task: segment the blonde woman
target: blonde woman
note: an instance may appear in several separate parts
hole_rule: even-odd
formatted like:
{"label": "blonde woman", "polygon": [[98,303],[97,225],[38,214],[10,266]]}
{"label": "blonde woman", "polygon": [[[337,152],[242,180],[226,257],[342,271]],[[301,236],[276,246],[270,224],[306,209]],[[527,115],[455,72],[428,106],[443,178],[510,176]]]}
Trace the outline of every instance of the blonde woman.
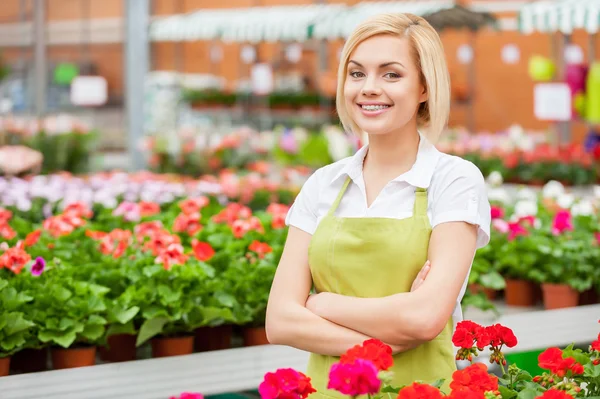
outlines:
{"label": "blonde woman", "polygon": [[[407,384],[415,380],[431,382],[439,378],[450,379],[455,366],[451,337],[454,325],[462,318],[460,304],[476,249],[489,243],[490,207],[486,194],[483,176],[476,166],[460,158],[439,152],[433,145],[447,123],[449,111],[449,77],[442,44],[435,30],[422,18],[409,14],[385,14],[373,18],[358,26],[344,46],[338,72],[337,111],[346,130],[368,137],[368,143],[353,156],[319,169],[307,180],[288,215],[289,234],[273,284],[268,304],[266,326],[270,342],[294,347],[311,352],[307,373],[318,391],[313,397],[341,397],[327,388],[329,368],[347,349],[370,338],[376,338],[390,345],[394,352],[395,385]],[[318,293],[310,296],[311,287]]]}

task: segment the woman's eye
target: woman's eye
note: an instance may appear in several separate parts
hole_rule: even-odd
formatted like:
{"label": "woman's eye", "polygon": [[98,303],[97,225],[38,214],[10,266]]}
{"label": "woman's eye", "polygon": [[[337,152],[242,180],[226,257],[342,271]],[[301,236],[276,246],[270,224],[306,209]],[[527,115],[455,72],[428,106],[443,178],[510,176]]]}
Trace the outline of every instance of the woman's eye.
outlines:
{"label": "woman's eye", "polygon": [[400,78],[400,75],[396,73],[392,72],[385,74],[384,76],[388,78],[395,79]]}
{"label": "woman's eye", "polygon": [[364,76],[365,75],[361,72],[357,71],[352,71],[354,72],[350,72],[350,76],[354,78],[359,78]]}

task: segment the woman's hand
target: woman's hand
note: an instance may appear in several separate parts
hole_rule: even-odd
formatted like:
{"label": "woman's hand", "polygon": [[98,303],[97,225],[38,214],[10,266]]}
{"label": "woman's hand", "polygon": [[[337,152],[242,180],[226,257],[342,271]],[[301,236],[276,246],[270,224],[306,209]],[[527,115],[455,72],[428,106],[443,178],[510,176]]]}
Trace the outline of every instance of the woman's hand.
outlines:
{"label": "woman's hand", "polygon": [[415,291],[422,285],[426,278],[428,274],[431,267],[430,261],[428,259],[416,277],[412,284],[410,292],[414,292]]}

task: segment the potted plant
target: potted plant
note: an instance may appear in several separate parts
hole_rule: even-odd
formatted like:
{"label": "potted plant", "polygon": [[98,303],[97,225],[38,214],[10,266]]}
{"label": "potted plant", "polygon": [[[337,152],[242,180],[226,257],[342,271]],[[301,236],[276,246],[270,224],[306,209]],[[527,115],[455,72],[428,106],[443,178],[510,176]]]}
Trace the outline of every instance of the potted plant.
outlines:
{"label": "potted plant", "polygon": [[532,271],[531,276],[542,285],[542,289],[545,309],[553,309],[577,306],[580,293],[592,287],[594,277],[600,249],[592,243],[593,237],[586,231],[549,238],[545,245],[539,246],[539,251],[545,255],[545,261]]}
{"label": "potted plant", "polygon": [[2,311],[0,314],[0,377],[5,376],[9,374],[11,356],[26,347],[27,340],[35,324],[27,318],[27,315],[22,310],[22,305],[27,302],[31,301],[33,298],[23,293],[19,293],[15,288],[10,286],[9,281],[0,278],[0,308]]}
{"label": "potted plant", "polygon": [[95,365],[96,347],[103,340],[106,330],[106,308],[105,296],[109,288],[85,281],[76,280],[70,274],[72,267],[65,265],[57,265],[55,260],[55,265],[36,279],[37,284],[32,284],[30,292],[35,299],[28,304],[28,312],[37,326],[37,337],[40,342],[51,345],[52,366],[56,369]]}
{"label": "potted plant", "polygon": [[533,306],[536,302],[536,298],[535,287],[531,275],[534,270],[539,267],[539,259],[537,250],[540,239],[536,233],[525,235],[517,236],[512,239],[505,242],[496,253],[497,258],[496,263],[497,270],[505,279],[505,300],[507,305],[516,306]]}

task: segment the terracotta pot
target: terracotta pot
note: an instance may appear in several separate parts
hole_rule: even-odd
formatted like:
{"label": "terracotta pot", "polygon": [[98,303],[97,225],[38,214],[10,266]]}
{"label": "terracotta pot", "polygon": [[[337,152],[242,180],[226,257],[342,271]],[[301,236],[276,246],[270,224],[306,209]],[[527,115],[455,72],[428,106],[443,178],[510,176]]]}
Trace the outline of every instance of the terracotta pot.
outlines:
{"label": "terracotta pot", "polygon": [[153,358],[185,355],[193,353],[194,347],[194,336],[169,337],[165,337],[155,338],[151,340]]}
{"label": "terracotta pot", "polygon": [[0,358],[0,377],[7,376],[9,375],[10,366],[10,362],[11,358],[9,357],[2,357],[4,358]]}
{"label": "terracotta pot", "polygon": [[52,364],[54,369],[62,369],[82,367],[91,366],[95,365],[96,349],[95,345],[90,347],[68,348],[69,349],[59,348],[52,348],[51,351]]}
{"label": "terracotta pot", "polygon": [[536,302],[535,287],[531,281],[522,280],[506,279],[505,298],[506,304],[512,306],[534,306]]}
{"label": "terracotta pot", "polygon": [[107,342],[108,346],[98,348],[101,360],[113,362],[119,362],[136,360],[136,336],[129,334],[116,334],[108,337]]}
{"label": "terracotta pot", "polygon": [[195,338],[194,347],[197,352],[202,352],[216,350],[228,349],[232,347],[233,325],[220,325],[222,326],[210,327],[204,327],[198,328],[195,332]]}
{"label": "terracotta pot", "polygon": [[11,365],[12,370],[24,373],[39,372],[48,370],[48,351],[46,347],[41,349],[25,349],[16,353],[12,356]]}
{"label": "terracotta pot", "polygon": [[579,292],[565,284],[557,284],[543,283],[542,287],[544,299],[544,306],[546,310],[573,307],[577,306],[579,301]]}
{"label": "terracotta pot", "polygon": [[249,346],[268,345],[269,343],[266,335],[266,331],[264,326],[260,327],[247,327],[243,328],[243,336],[244,346]]}
{"label": "terracotta pot", "polygon": [[484,293],[488,300],[492,301],[496,298],[497,294],[497,291],[489,288],[484,287],[479,284],[470,284],[470,291],[474,294],[478,294],[482,292]]}
{"label": "terracotta pot", "polygon": [[591,305],[598,303],[598,296],[596,292],[593,288],[592,288],[580,293],[579,300],[579,304],[580,306]]}

